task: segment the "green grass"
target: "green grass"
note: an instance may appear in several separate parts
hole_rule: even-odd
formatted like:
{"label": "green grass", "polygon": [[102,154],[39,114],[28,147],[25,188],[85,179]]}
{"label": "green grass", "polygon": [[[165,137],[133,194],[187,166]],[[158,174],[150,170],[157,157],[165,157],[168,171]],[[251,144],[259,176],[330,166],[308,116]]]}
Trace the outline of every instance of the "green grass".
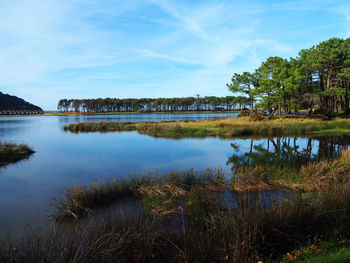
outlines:
{"label": "green grass", "polygon": [[81,132],[102,132],[125,131],[136,131],[142,134],[146,134],[155,137],[161,137],[178,139],[188,137],[194,137],[198,138],[212,136],[217,136],[223,138],[230,138],[246,136],[282,136],[301,135],[317,133],[320,134],[344,133],[350,130],[350,119],[342,119],[338,118],[330,121],[324,121],[320,119],[310,119],[305,117],[295,118],[278,118],[270,120],[264,117],[258,121],[254,121],[249,117],[242,117],[238,118],[226,118],[211,120],[194,121],[164,122],[157,123],[153,122],[127,123],[111,122],[89,123],[74,123],[64,127],[65,130],[76,133]]}
{"label": "green grass", "polygon": [[350,240],[341,240],[343,241],[318,242],[305,247],[303,247],[297,250],[294,250],[285,254],[281,262],[302,263],[300,262],[317,263],[335,263],[350,262]]}
{"label": "green grass", "polygon": [[324,129],[322,130],[310,132],[312,134],[325,134],[323,135],[330,134],[348,134],[350,133],[350,129]]}
{"label": "green grass", "polygon": [[34,153],[34,151],[24,144],[4,143],[0,143],[0,166],[3,166],[20,161],[21,160],[29,158],[30,155]]}

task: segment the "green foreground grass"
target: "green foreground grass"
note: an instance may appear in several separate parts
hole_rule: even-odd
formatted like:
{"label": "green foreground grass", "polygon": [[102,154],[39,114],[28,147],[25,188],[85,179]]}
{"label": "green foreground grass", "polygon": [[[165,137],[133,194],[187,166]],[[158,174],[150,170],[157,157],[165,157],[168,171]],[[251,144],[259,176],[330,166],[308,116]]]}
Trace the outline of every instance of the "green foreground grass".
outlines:
{"label": "green foreground grass", "polygon": [[350,262],[350,239],[345,240],[326,242],[318,242],[318,244],[312,244],[308,246],[289,252],[284,255],[282,262],[301,263],[301,262],[316,263],[335,263]]}
{"label": "green foreground grass", "polygon": [[281,118],[270,120],[263,117],[257,120],[249,117],[242,117],[238,118],[225,118],[212,120],[192,121],[166,122],[157,123],[153,122],[128,123],[112,122],[86,123],[72,123],[63,129],[74,133],[83,132],[101,132],[124,131],[136,131],[141,134],[145,134],[156,137],[174,138],[195,137],[202,138],[200,137],[217,136],[223,138],[232,138],[242,136],[265,136],[300,135],[316,133],[320,134],[324,133],[328,134],[333,133],[340,134],[349,133],[350,129],[350,119],[343,119],[339,118],[332,120],[325,121],[320,119],[300,118]]}
{"label": "green foreground grass", "polygon": [[0,143],[0,166],[4,166],[10,164],[10,163],[14,163],[21,160],[29,158],[30,155],[34,153],[34,151],[24,144],[3,143]]}

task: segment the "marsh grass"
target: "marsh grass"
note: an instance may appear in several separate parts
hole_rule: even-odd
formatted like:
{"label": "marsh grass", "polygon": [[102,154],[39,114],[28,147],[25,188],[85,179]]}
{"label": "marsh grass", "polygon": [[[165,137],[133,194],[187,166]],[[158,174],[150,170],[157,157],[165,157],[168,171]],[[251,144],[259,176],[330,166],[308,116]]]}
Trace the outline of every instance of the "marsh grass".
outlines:
{"label": "marsh grass", "polygon": [[4,166],[8,164],[12,163],[25,159],[29,158],[30,155],[34,153],[35,152],[31,149],[25,144],[4,143],[0,142],[0,166]]}
{"label": "marsh grass", "polygon": [[237,167],[233,172],[239,175],[232,178],[232,186],[235,191],[253,191],[265,189],[287,188],[300,191],[323,191],[333,186],[350,183],[350,150],[343,150],[340,157],[334,160],[310,163],[300,169],[284,167],[274,165],[268,166],[247,166]]}
{"label": "marsh grass", "polygon": [[[162,173],[158,172],[101,182],[95,182],[90,186],[75,186],[65,192],[63,196],[54,201],[55,219],[74,218],[78,220],[63,221],[57,220],[49,230],[39,233],[31,232],[19,242],[10,239],[0,243],[0,262],[157,262],[253,262],[273,260],[281,261],[286,260],[287,253],[308,247],[315,241],[323,243],[330,241],[337,242],[350,239],[350,150],[344,150],[338,159],[309,164],[299,170],[291,169],[259,167],[242,168],[243,173],[233,178],[233,189],[240,186],[242,192],[236,206],[229,208],[217,205],[218,198],[211,193],[217,193],[228,187],[224,180],[225,174],[220,170],[207,170],[200,172],[189,170],[178,172]],[[103,205],[120,200],[125,198],[134,198],[142,203],[142,214],[130,215],[126,214],[122,217],[88,221],[84,225],[84,217]],[[248,190],[268,189],[266,188],[285,187],[297,190],[290,198],[266,206],[262,198],[253,199]],[[337,248],[329,252],[324,258],[344,261],[348,254]],[[70,224],[68,229],[62,222]],[[303,258],[308,259],[306,251]]]}
{"label": "marsh grass", "polygon": [[170,228],[165,221],[157,216],[133,217],[126,216],[122,219],[117,220],[113,219],[90,223],[86,228],[78,224],[69,231],[58,224],[54,224],[51,229],[40,234],[30,232],[26,238],[19,242],[8,240],[0,244],[0,262],[7,262],[254,262],[272,260],[283,260],[286,254],[297,248],[308,246],[312,240],[326,241],[331,240],[342,240],[350,237],[350,200],[349,185],[344,185],[322,192],[316,192],[311,195],[297,194],[291,199],[266,209],[261,209],[261,205],[253,205],[247,193],[245,198],[240,199],[239,209],[224,210],[213,207],[205,189],[200,187],[193,187],[190,191],[189,206],[193,206],[193,210],[187,214],[183,213],[175,225]]}
{"label": "marsh grass", "polygon": [[217,136],[223,138],[232,138],[242,136],[271,136],[294,135],[317,133],[324,131],[328,134],[333,133],[348,133],[350,126],[350,119],[340,119],[340,118],[328,121],[324,121],[319,119],[297,118],[293,119],[287,118],[281,118],[270,120],[262,117],[253,119],[249,117],[242,117],[238,118],[225,118],[212,120],[168,122],[162,122],[158,123],[154,122],[126,123],[114,122],[86,123],[72,123],[68,126],[63,127],[66,130],[74,133],[83,132],[101,132],[124,131],[136,131],[141,134],[145,134],[156,137],[172,138],[177,139],[187,137],[200,137]]}
{"label": "marsh grass", "polygon": [[108,181],[98,182],[93,182],[91,186],[81,185],[73,186],[65,191],[62,197],[53,199],[53,216],[58,219],[71,218],[79,219],[100,207],[118,200],[127,198],[142,199],[146,210],[150,212],[161,208],[166,214],[167,203],[170,207],[172,203],[187,192],[192,186],[209,185],[224,185],[224,171],[220,169],[214,170],[209,169],[200,172],[196,172],[192,169],[182,171],[175,171],[167,173],[158,172],[154,173],[142,174],[138,176],[134,176],[130,175],[126,178],[122,179],[114,178]]}

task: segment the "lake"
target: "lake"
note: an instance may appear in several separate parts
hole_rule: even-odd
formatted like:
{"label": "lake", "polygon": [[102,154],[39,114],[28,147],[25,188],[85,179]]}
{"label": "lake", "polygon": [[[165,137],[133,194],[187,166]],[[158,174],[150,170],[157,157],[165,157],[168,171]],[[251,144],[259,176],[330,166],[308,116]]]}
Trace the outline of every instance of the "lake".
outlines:
{"label": "lake", "polygon": [[157,114],[113,115],[60,116],[0,117],[0,141],[26,143],[36,151],[29,159],[0,168],[0,231],[9,233],[16,236],[23,231],[23,226],[27,224],[36,227],[47,221],[52,197],[62,196],[64,189],[76,184],[90,184],[94,179],[107,180],[112,177],[124,177],[131,173],[136,175],[145,171],[163,171],[180,170],[192,168],[199,170],[210,168],[221,168],[230,173],[232,167],[239,165],[252,165],[262,163],[281,164],[293,167],[300,167],[308,162],[333,158],[339,155],[342,149],[347,148],[350,143],[350,136],[327,136],[304,138],[289,137],[256,139],[246,138],[228,139],[210,138],[198,139],[190,138],[177,140],[151,137],[146,135],[141,135],[136,132],[88,133],[73,134],[62,129],[71,122],[80,122],[119,121],[124,122],[186,120],[196,120],[227,117],[236,117],[237,113],[205,113],[201,114]]}

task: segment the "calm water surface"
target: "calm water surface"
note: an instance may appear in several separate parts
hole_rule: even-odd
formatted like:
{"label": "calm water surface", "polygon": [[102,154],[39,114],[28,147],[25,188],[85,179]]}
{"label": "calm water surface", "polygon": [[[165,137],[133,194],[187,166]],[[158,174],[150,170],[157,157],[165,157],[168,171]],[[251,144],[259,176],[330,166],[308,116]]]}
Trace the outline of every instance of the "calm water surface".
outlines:
{"label": "calm water surface", "polygon": [[179,170],[191,168],[198,170],[209,168],[221,168],[230,173],[232,167],[243,164],[248,165],[257,164],[262,162],[279,163],[291,166],[299,166],[313,160],[331,158],[337,155],[350,144],[349,136],[333,137],[305,138],[274,138],[254,140],[248,139],[223,140],[218,138],[172,140],[141,135],[136,132],[108,133],[85,133],[74,134],[63,131],[63,127],[71,122],[128,121],[194,120],[227,117],[236,117],[235,113],[227,113],[221,114],[164,114],[77,116],[15,117],[0,117],[0,140],[11,142],[25,142],[36,151],[29,159],[0,168],[0,231],[6,231],[14,235],[23,231],[23,226],[29,224],[35,227],[46,221],[52,197],[61,196],[64,189],[76,184],[89,184],[96,179],[103,180],[112,177],[125,177],[129,173],[137,174],[146,171],[162,171]]}

